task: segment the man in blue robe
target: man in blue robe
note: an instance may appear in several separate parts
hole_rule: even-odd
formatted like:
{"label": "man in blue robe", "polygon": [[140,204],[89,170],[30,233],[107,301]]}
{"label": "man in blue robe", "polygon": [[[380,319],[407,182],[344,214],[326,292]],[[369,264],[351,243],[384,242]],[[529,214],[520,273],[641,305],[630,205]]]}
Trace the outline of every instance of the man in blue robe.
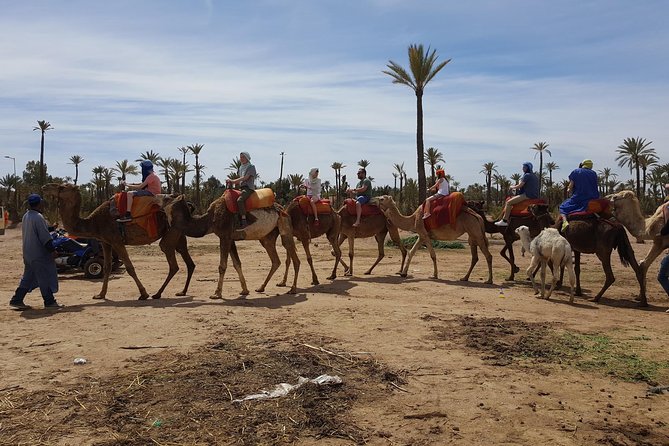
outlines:
{"label": "man in blue robe", "polygon": [[29,209],[22,218],[22,236],[24,271],[22,278],[9,305],[13,308],[20,310],[31,309],[23,301],[25,296],[34,289],[39,288],[43,299],[45,308],[58,309],[64,307],[56,301],[54,294],[58,291],[58,281],[56,265],[52,254],[55,250],[47,224],[41,212],[43,208],[42,198],[36,194],[31,194],[28,198]]}
{"label": "man in blue robe", "polygon": [[596,172],[592,170],[593,164],[591,159],[586,159],[581,162],[578,168],[573,170],[568,177],[570,181],[567,190],[568,193],[573,192],[571,196],[564,201],[559,207],[559,212],[563,222],[562,231],[568,226],[567,215],[576,212],[581,212],[587,210],[588,203],[589,201],[600,197],[598,188]]}

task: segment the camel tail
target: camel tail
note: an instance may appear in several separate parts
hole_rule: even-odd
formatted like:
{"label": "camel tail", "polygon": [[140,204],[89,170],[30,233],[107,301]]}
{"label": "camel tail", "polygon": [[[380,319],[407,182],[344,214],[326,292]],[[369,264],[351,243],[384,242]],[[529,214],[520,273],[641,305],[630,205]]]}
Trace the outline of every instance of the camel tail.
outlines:
{"label": "camel tail", "polygon": [[630,242],[624,227],[621,224],[618,228],[618,231],[616,235],[616,243],[614,247],[618,250],[621,262],[626,268],[631,265],[636,272],[638,266],[633,249]]}

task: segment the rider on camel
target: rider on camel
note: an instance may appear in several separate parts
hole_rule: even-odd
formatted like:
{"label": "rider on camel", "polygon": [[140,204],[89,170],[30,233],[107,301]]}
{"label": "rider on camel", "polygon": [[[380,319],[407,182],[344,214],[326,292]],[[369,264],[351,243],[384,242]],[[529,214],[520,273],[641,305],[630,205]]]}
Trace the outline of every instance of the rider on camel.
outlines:
{"label": "rider on camel", "polygon": [[576,212],[581,212],[587,209],[589,201],[600,197],[596,172],[592,169],[593,165],[593,161],[589,159],[585,159],[580,163],[578,168],[573,170],[568,177],[570,181],[567,189],[567,193],[573,192],[571,196],[564,201],[559,207],[559,213],[562,219],[562,232],[568,227],[567,215]]}
{"label": "rider on camel", "polygon": [[435,191],[435,193],[426,199],[424,207],[424,212],[423,219],[427,219],[431,214],[430,210],[431,202],[445,196],[448,196],[450,193],[450,188],[449,183],[445,176],[445,172],[443,168],[441,168],[436,170],[437,181],[435,183],[432,187],[430,187],[429,191]]}
{"label": "rider on camel", "polygon": [[154,196],[161,193],[161,182],[159,177],[154,173],[152,161],[148,160],[143,160],[140,164],[142,175],[142,183],[127,183],[123,181],[120,183],[132,191],[127,192],[127,212],[115,221],[122,223],[131,222],[132,220],[131,212],[133,200],[133,197],[144,196]]}
{"label": "rider on camel", "polygon": [[527,161],[522,164],[522,168],[524,173],[519,183],[511,187],[512,190],[517,190],[517,195],[508,200],[505,205],[503,211],[504,211],[503,218],[495,223],[496,226],[508,226],[508,221],[510,217],[513,205],[517,204],[529,199],[535,199],[539,198],[539,181],[537,176],[533,172],[533,166],[531,162]]}

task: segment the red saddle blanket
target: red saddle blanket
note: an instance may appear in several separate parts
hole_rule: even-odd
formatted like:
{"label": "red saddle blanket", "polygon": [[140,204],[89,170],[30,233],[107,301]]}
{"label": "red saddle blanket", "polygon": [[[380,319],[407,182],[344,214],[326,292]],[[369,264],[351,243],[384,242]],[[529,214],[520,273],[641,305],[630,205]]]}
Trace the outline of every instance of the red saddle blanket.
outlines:
{"label": "red saddle blanket", "polygon": [[[545,200],[541,198],[536,199],[528,199],[521,202],[513,205],[511,212],[511,216],[519,216],[526,217],[531,215],[531,213],[528,209],[529,205],[540,204],[547,204]],[[513,197],[508,197],[507,201],[512,198]]]}
{"label": "red saddle blanket", "polygon": [[[161,207],[156,201],[155,197],[151,196],[140,196],[138,197],[133,197],[133,201],[131,210],[132,222],[125,224],[136,224],[144,229],[150,238],[155,238],[158,234],[158,229],[157,214]],[[127,192],[123,191],[115,194],[114,199],[119,215],[124,215],[127,211]]]}
{"label": "red saddle blanket", "polygon": [[465,203],[464,195],[459,192],[452,192],[447,196],[438,198],[431,203],[431,216],[423,220],[425,227],[428,231],[449,224],[454,230],[456,227],[457,216],[461,213],[463,204]]}
{"label": "red saddle blanket", "polygon": [[[306,195],[300,195],[293,200],[297,202],[302,213],[307,216],[309,215],[313,215],[313,210],[311,205],[310,200]],[[316,202],[316,210],[318,214],[327,214],[331,212],[331,204],[329,199],[322,199]]]}
{"label": "red saddle blanket", "polygon": [[[375,205],[369,204],[363,204],[361,208],[361,216],[365,216],[378,215],[383,213],[379,207]],[[350,198],[344,201],[345,206],[348,213],[353,216],[356,216],[356,201]]]}
{"label": "red saddle blanket", "polygon": [[[263,188],[261,189],[254,190],[245,203],[245,209],[248,211],[255,209],[265,208],[273,206],[275,199],[275,195],[271,188]],[[228,211],[234,213],[238,212],[237,200],[241,194],[241,190],[231,189],[227,189],[224,193],[224,198]]]}
{"label": "red saddle blanket", "polygon": [[586,216],[595,214],[599,214],[602,216],[607,217],[611,216],[610,208],[611,204],[608,199],[593,199],[588,202],[587,210],[583,211],[575,212],[568,214],[568,217],[573,217]]}

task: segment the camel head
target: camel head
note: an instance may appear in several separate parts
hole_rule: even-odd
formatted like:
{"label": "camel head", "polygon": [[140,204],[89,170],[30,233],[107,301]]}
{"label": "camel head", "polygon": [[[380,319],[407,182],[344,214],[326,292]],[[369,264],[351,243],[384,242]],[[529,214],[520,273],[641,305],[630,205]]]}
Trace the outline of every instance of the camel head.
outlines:
{"label": "camel head", "polygon": [[624,190],[605,197],[611,202],[614,216],[636,237],[641,236],[645,230],[646,226],[644,217],[642,213],[639,201],[634,192],[629,190]]}
{"label": "camel head", "polygon": [[387,195],[381,195],[383,196],[375,197],[374,200],[376,201],[376,205],[385,213],[388,209],[395,208],[397,207],[396,204],[391,196]]}
{"label": "camel head", "polygon": [[182,228],[186,225],[186,221],[191,215],[191,207],[183,194],[179,196],[170,200],[164,208],[166,214],[170,225],[175,227]]}
{"label": "camel head", "polygon": [[68,201],[74,199],[74,197],[79,195],[79,187],[75,185],[67,183],[57,184],[59,183],[50,183],[42,186],[42,192],[45,199],[60,200]]}

